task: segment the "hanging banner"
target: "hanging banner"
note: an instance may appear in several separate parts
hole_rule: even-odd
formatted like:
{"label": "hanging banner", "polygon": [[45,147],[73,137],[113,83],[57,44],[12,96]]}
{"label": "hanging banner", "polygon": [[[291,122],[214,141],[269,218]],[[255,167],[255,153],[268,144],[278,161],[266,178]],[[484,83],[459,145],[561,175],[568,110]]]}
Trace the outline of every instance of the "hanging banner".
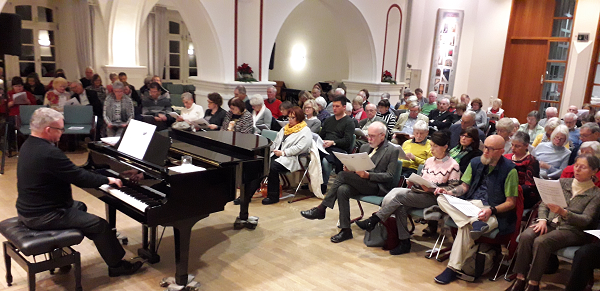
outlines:
{"label": "hanging banner", "polygon": [[432,55],[430,75],[428,87],[428,91],[434,91],[441,95],[446,95],[453,96],[454,84],[456,72],[460,39],[462,29],[464,10],[454,10],[438,9],[436,27],[434,35],[435,36]]}

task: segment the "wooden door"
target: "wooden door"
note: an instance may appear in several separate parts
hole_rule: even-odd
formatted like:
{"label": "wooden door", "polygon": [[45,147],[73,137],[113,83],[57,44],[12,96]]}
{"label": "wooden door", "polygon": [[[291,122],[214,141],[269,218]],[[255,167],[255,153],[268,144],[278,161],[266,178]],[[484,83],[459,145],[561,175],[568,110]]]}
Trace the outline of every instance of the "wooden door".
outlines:
{"label": "wooden door", "polygon": [[542,84],[541,79],[545,69],[545,64],[547,49],[547,41],[543,40],[512,40],[508,51],[505,52],[505,58],[499,94],[499,98],[503,100],[503,106],[506,116],[515,117],[522,123],[526,122],[526,117],[529,112],[539,108],[539,97],[542,92]]}
{"label": "wooden door", "polygon": [[498,98],[503,99],[503,106],[506,116],[518,118],[521,123],[526,122],[526,115],[533,110],[538,110],[543,118],[545,108],[551,106],[560,108],[570,42],[576,0],[513,0],[506,45]]}

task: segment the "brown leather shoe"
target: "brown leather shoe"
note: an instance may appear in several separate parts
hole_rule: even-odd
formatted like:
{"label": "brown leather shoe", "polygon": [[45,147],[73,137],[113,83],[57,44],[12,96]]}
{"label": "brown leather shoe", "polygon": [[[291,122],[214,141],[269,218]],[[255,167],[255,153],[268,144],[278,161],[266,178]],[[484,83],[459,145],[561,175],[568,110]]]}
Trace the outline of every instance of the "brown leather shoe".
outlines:
{"label": "brown leather shoe", "polygon": [[527,285],[525,280],[515,279],[508,289],[504,290],[507,291],[524,291],[524,290]]}

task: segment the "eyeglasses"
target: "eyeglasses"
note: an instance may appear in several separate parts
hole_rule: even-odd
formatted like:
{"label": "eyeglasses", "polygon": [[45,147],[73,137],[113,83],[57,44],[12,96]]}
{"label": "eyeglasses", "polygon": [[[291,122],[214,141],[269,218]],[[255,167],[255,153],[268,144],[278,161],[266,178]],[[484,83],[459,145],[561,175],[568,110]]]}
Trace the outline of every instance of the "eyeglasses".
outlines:
{"label": "eyeglasses", "polygon": [[367,137],[369,139],[373,139],[380,135],[384,135],[383,134],[379,134],[371,135],[373,134],[368,134]]}
{"label": "eyeglasses", "polygon": [[60,128],[49,126],[49,128],[50,128],[61,131],[63,134],[65,132],[65,128],[63,127],[64,128]]}
{"label": "eyeglasses", "polygon": [[465,134],[459,136],[462,138],[471,138],[469,135]]}
{"label": "eyeglasses", "polygon": [[484,152],[485,150],[490,151],[494,151],[502,149],[503,148],[495,148],[487,146],[484,145]]}

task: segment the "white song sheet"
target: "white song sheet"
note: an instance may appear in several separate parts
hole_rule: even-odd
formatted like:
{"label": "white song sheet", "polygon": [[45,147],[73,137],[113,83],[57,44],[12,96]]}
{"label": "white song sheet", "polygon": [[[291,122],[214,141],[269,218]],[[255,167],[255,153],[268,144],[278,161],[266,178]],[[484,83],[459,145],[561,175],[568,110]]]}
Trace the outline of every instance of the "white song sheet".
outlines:
{"label": "white song sheet", "polygon": [[567,203],[561,186],[559,180],[546,180],[533,177],[537,188],[542,200],[546,204],[554,204],[559,206],[563,208],[567,208]]}
{"label": "white song sheet", "polygon": [[21,92],[19,93],[15,93],[13,96],[13,101],[15,105],[21,105],[28,104],[27,93],[25,92]]}
{"label": "white song sheet", "polygon": [[468,201],[460,198],[445,194],[443,194],[451,205],[455,207],[458,210],[467,216],[472,217],[477,217],[481,209]]}
{"label": "white song sheet", "polygon": [[348,170],[353,171],[365,171],[373,169],[375,166],[374,164],[366,152],[359,153],[355,154],[347,154],[336,152],[333,154],[345,165]]}
{"label": "white song sheet", "polygon": [[139,159],[143,159],[154,133],[156,129],[156,126],[143,122],[132,119],[129,123],[124,135],[119,146],[118,151],[129,155]]}
{"label": "white song sheet", "polygon": [[413,173],[414,174],[411,174],[407,180],[413,183],[418,185],[422,185],[429,188],[437,188],[437,186],[432,183],[431,182],[426,180],[420,176]]}
{"label": "white song sheet", "polygon": [[584,232],[592,235],[598,238],[600,238],[600,230],[584,230]]}

